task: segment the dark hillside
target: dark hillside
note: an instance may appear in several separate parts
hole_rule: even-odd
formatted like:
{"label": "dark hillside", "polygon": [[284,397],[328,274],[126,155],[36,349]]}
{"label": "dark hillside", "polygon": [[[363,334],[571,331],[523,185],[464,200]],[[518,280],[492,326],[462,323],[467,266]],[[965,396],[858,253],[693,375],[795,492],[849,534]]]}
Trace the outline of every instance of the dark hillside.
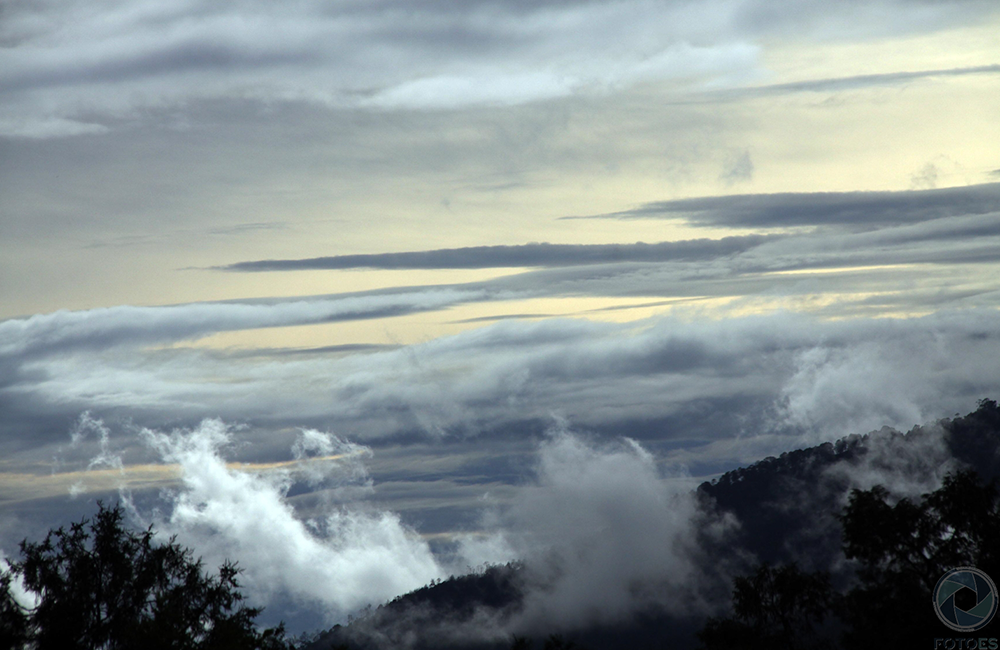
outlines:
{"label": "dark hillside", "polygon": [[345,645],[353,650],[362,650],[392,647],[403,644],[416,650],[435,648],[487,649],[508,647],[506,640],[494,643],[468,640],[461,634],[454,635],[448,634],[467,626],[474,628],[504,617],[505,613],[519,607],[523,596],[522,584],[523,568],[520,564],[513,563],[505,565],[488,567],[485,571],[451,578],[435,583],[401,596],[354,620],[348,626],[336,626],[306,648],[310,650],[333,648]]}
{"label": "dark hillside", "polygon": [[947,439],[949,447],[954,457],[975,471],[982,477],[987,480],[1000,476],[1000,407],[995,400],[981,400],[978,410],[963,417],[942,421],[942,425],[950,434]]}
{"label": "dark hillside", "polygon": [[[871,488],[875,481],[912,498],[937,487],[935,483],[947,472],[970,467],[986,480],[1000,476],[1000,408],[994,400],[981,400],[978,409],[968,415],[914,428],[906,434],[887,428],[864,435],[852,435],[835,442],[785,453],[727,473],[698,487],[698,496],[706,512],[730,514],[741,523],[733,541],[725,547],[714,546],[705,562],[732,566],[737,572],[758,561],[779,564],[794,561],[806,571],[828,571],[842,584],[852,578],[850,564],[843,561],[841,525],[838,519],[852,487]],[[522,564],[511,564],[433,584],[400,597],[345,626],[337,626],[306,647],[310,650],[346,647],[356,650],[369,650],[393,648],[485,650],[511,647],[512,639],[502,626],[521,605],[527,582],[526,570]],[[696,632],[704,623],[703,617],[671,618],[655,611],[637,612],[631,620],[615,625],[573,630],[551,630],[579,650],[632,650],[636,648],[694,648]],[[543,649],[546,639],[538,636],[529,647]],[[560,647],[550,638],[548,647]]]}

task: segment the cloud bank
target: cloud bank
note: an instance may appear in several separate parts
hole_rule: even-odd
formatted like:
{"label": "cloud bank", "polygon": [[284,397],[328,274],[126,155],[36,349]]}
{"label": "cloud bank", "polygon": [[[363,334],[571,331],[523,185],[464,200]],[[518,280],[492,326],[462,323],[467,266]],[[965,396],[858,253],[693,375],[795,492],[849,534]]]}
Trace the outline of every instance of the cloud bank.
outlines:
{"label": "cloud bank", "polygon": [[[221,455],[233,441],[232,428],[217,420],[205,420],[195,429],[166,433],[145,429],[139,435],[166,462],[179,464],[180,479],[175,489],[161,493],[162,508],[147,513],[132,504],[131,513],[144,525],[153,523],[163,540],[174,536],[212,566],[237,557],[244,570],[242,581],[253,602],[263,605],[285,597],[333,624],[368,604],[377,604],[441,578],[446,571],[425,542],[401,523],[398,515],[365,503],[376,492],[363,465],[371,450],[313,430],[302,431],[292,451],[303,465],[260,474],[227,466]],[[506,504],[483,512],[486,535],[465,537],[452,564],[464,567],[481,561],[525,560],[525,599],[520,614],[479,635],[579,627],[584,624],[620,622],[638,611],[660,608],[675,614],[692,614],[711,606],[695,585],[705,582],[698,556],[698,536],[708,530],[720,540],[730,524],[719,522],[709,527],[692,491],[696,482],[681,475],[663,477],[653,456],[636,441],[627,438],[605,443],[590,441],[561,427],[552,430],[538,449],[531,475]],[[293,483],[304,480],[324,495],[323,517],[303,520],[287,496]],[[323,463],[309,463],[304,448],[325,456]]]}
{"label": "cloud bank", "polygon": [[823,308],[832,315],[878,311],[876,299],[898,304],[903,312],[925,312],[949,304],[954,307],[996,305],[998,287],[985,272],[968,270],[968,266],[1000,264],[1000,184],[993,183],[936,190],[912,191],[739,195],[660,202],[610,216],[617,218],[664,217],[710,227],[779,229],[780,233],[642,244],[488,246],[364,255],[351,255],[291,260],[251,260],[220,268],[232,271],[334,270],[356,268],[397,269],[435,269],[529,267],[526,271],[487,282],[450,286],[451,291],[481,293],[468,299],[586,296],[653,296],[679,298],[823,299],[831,301]]}
{"label": "cloud bank", "polygon": [[372,319],[438,309],[461,302],[485,298],[482,293],[431,287],[421,291],[373,292],[361,295],[322,296],[273,300],[203,303],[158,307],[123,306],[82,311],[62,311],[0,322],[0,357],[29,356],[35,354],[51,354],[68,349],[103,348],[125,345],[143,345],[195,339],[217,332],[351,320]]}
{"label": "cloud bank", "polygon": [[916,223],[953,216],[986,214],[1000,211],[1000,182],[979,185],[903,192],[847,192],[734,195],[652,202],[633,209],[599,215],[566,218],[614,219],[679,218],[698,226],[776,228],[795,226],[818,226],[827,225],[869,228]]}
{"label": "cloud bank", "polygon": [[455,4],[434,1],[318,4],[307,2],[286,3],[280,10],[246,0],[221,6],[201,1],[167,7],[145,0],[98,7],[82,2],[16,4],[8,6],[2,30],[0,134],[38,138],[102,133],[145,117],[149,111],[167,114],[185,104],[216,102],[220,99],[263,103],[292,102],[370,109],[446,109],[517,104],[580,93],[599,93],[646,81],[740,83],[760,74],[758,39],[811,32],[842,38],[930,31],[970,23],[993,12],[990,3],[971,1],[920,6],[889,0],[854,7],[850,19],[813,0],[779,3],[763,0],[658,3],[645,0],[621,0],[576,4],[483,1]]}
{"label": "cloud bank", "polygon": [[240,262],[220,268],[229,271],[275,271],[366,268],[377,269],[473,269],[503,267],[554,267],[625,262],[663,262],[675,260],[692,261],[707,260],[742,252],[773,238],[765,236],[752,235],[740,237],[728,237],[717,240],[704,239],[648,244],[642,243],[626,244],[567,245],[541,243],[512,246],[486,246],[411,252],[336,256],[294,260],[265,260]]}

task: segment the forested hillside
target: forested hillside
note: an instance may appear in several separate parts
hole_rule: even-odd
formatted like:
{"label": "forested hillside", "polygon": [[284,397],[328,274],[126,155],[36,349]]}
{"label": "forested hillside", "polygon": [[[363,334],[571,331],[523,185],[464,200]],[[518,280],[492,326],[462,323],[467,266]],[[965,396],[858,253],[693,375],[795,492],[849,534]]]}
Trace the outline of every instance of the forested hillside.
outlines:
{"label": "forested hillside", "polygon": [[[1000,476],[1000,408],[994,400],[982,400],[976,412],[919,426],[906,433],[885,429],[770,457],[700,485],[697,492],[706,528],[727,519],[738,521],[723,544],[707,534],[701,561],[722,572],[704,567],[705,590],[718,614],[728,613],[733,577],[745,587],[790,578],[826,588],[821,605],[828,607],[834,591],[858,585],[857,534],[853,549],[845,545],[843,514],[855,503],[855,524],[862,519],[861,502],[882,503],[882,516],[889,517],[899,499],[918,508],[931,503],[922,497],[944,485],[977,485],[989,495],[988,482]],[[510,630],[503,627],[516,616],[525,590],[544,588],[524,564],[511,564],[468,576],[457,577],[403,596],[348,624],[328,631],[307,647],[311,650],[327,648],[549,648],[570,647],[600,649],[695,647],[708,616],[704,613],[681,616],[653,609],[635,612],[629,620],[613,625],[599,625],[577,629]],[[844,632],[841,625],[825,630],[834,644]],[[723,637],[723,643],[708,647],[740,647],[733,638]],[[929,606],[917,615],[926,619],[931,613]],[[984,512],[997,512],[983,501]],[[845,550],[856,555],[845,559]]]}

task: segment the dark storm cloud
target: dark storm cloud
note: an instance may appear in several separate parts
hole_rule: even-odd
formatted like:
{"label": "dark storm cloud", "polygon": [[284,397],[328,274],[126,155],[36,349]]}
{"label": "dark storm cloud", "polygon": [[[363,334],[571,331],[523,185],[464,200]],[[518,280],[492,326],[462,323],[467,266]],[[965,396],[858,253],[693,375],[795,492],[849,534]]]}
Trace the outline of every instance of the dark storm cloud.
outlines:
{"label": "dark storm cloud", "polygon": [[682,219],[694,225],[718,227],[774,227],[839,225],[865,228],[918,222],[953,216],[982,214],[1000,211],[1000,182],[961,187],[912,191],[785,193],[721,196],[652,202],[633,209],[597,215],[563,218],[568,219],[636,219],[665,218]]}
{"label": "dark storm cloud", "polygon": [[263,260],[236,263],[219,268],[230,271],[269,271],[364,268],[387,269],[473,269],[503,267],[553,267],[624,262],[662,262],[674,260],[694,261],[732,255],[749,249],[775,238],[764,236],[727,237],[719,240],[702,239],[650,244],[643,243],[627,244],[569,245],[540,243],[511,246],[485,246],[425,251],[325,257],[293,260]]}

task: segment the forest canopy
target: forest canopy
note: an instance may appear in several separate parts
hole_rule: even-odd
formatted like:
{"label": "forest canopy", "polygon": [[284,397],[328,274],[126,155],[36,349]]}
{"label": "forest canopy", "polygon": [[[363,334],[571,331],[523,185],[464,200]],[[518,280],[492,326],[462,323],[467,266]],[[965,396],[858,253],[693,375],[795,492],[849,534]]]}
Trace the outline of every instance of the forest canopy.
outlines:
{"label": "forest canopy", "polygon": [[[283,626],[260,631],[253,622],[262,609],[246,606],[238,579],[240,570],[235,563],[226,561],[215,574],[207,573],[191,552],[171,539],[166,543],[157,543],[152,526],[140,533],[125,526],[125,512],[120,504],[108,507],[100,502],[95,516],[49,532],[42,542],[22,541],[20,559],[9,562],[9,569],[0,575],[0,649],[62,650],[75,649],[139,650],[179,649],[188,650],[277,650],[291,647],[285,640]],[[36,602],[26,603],[13,592],[17,581]]]}

